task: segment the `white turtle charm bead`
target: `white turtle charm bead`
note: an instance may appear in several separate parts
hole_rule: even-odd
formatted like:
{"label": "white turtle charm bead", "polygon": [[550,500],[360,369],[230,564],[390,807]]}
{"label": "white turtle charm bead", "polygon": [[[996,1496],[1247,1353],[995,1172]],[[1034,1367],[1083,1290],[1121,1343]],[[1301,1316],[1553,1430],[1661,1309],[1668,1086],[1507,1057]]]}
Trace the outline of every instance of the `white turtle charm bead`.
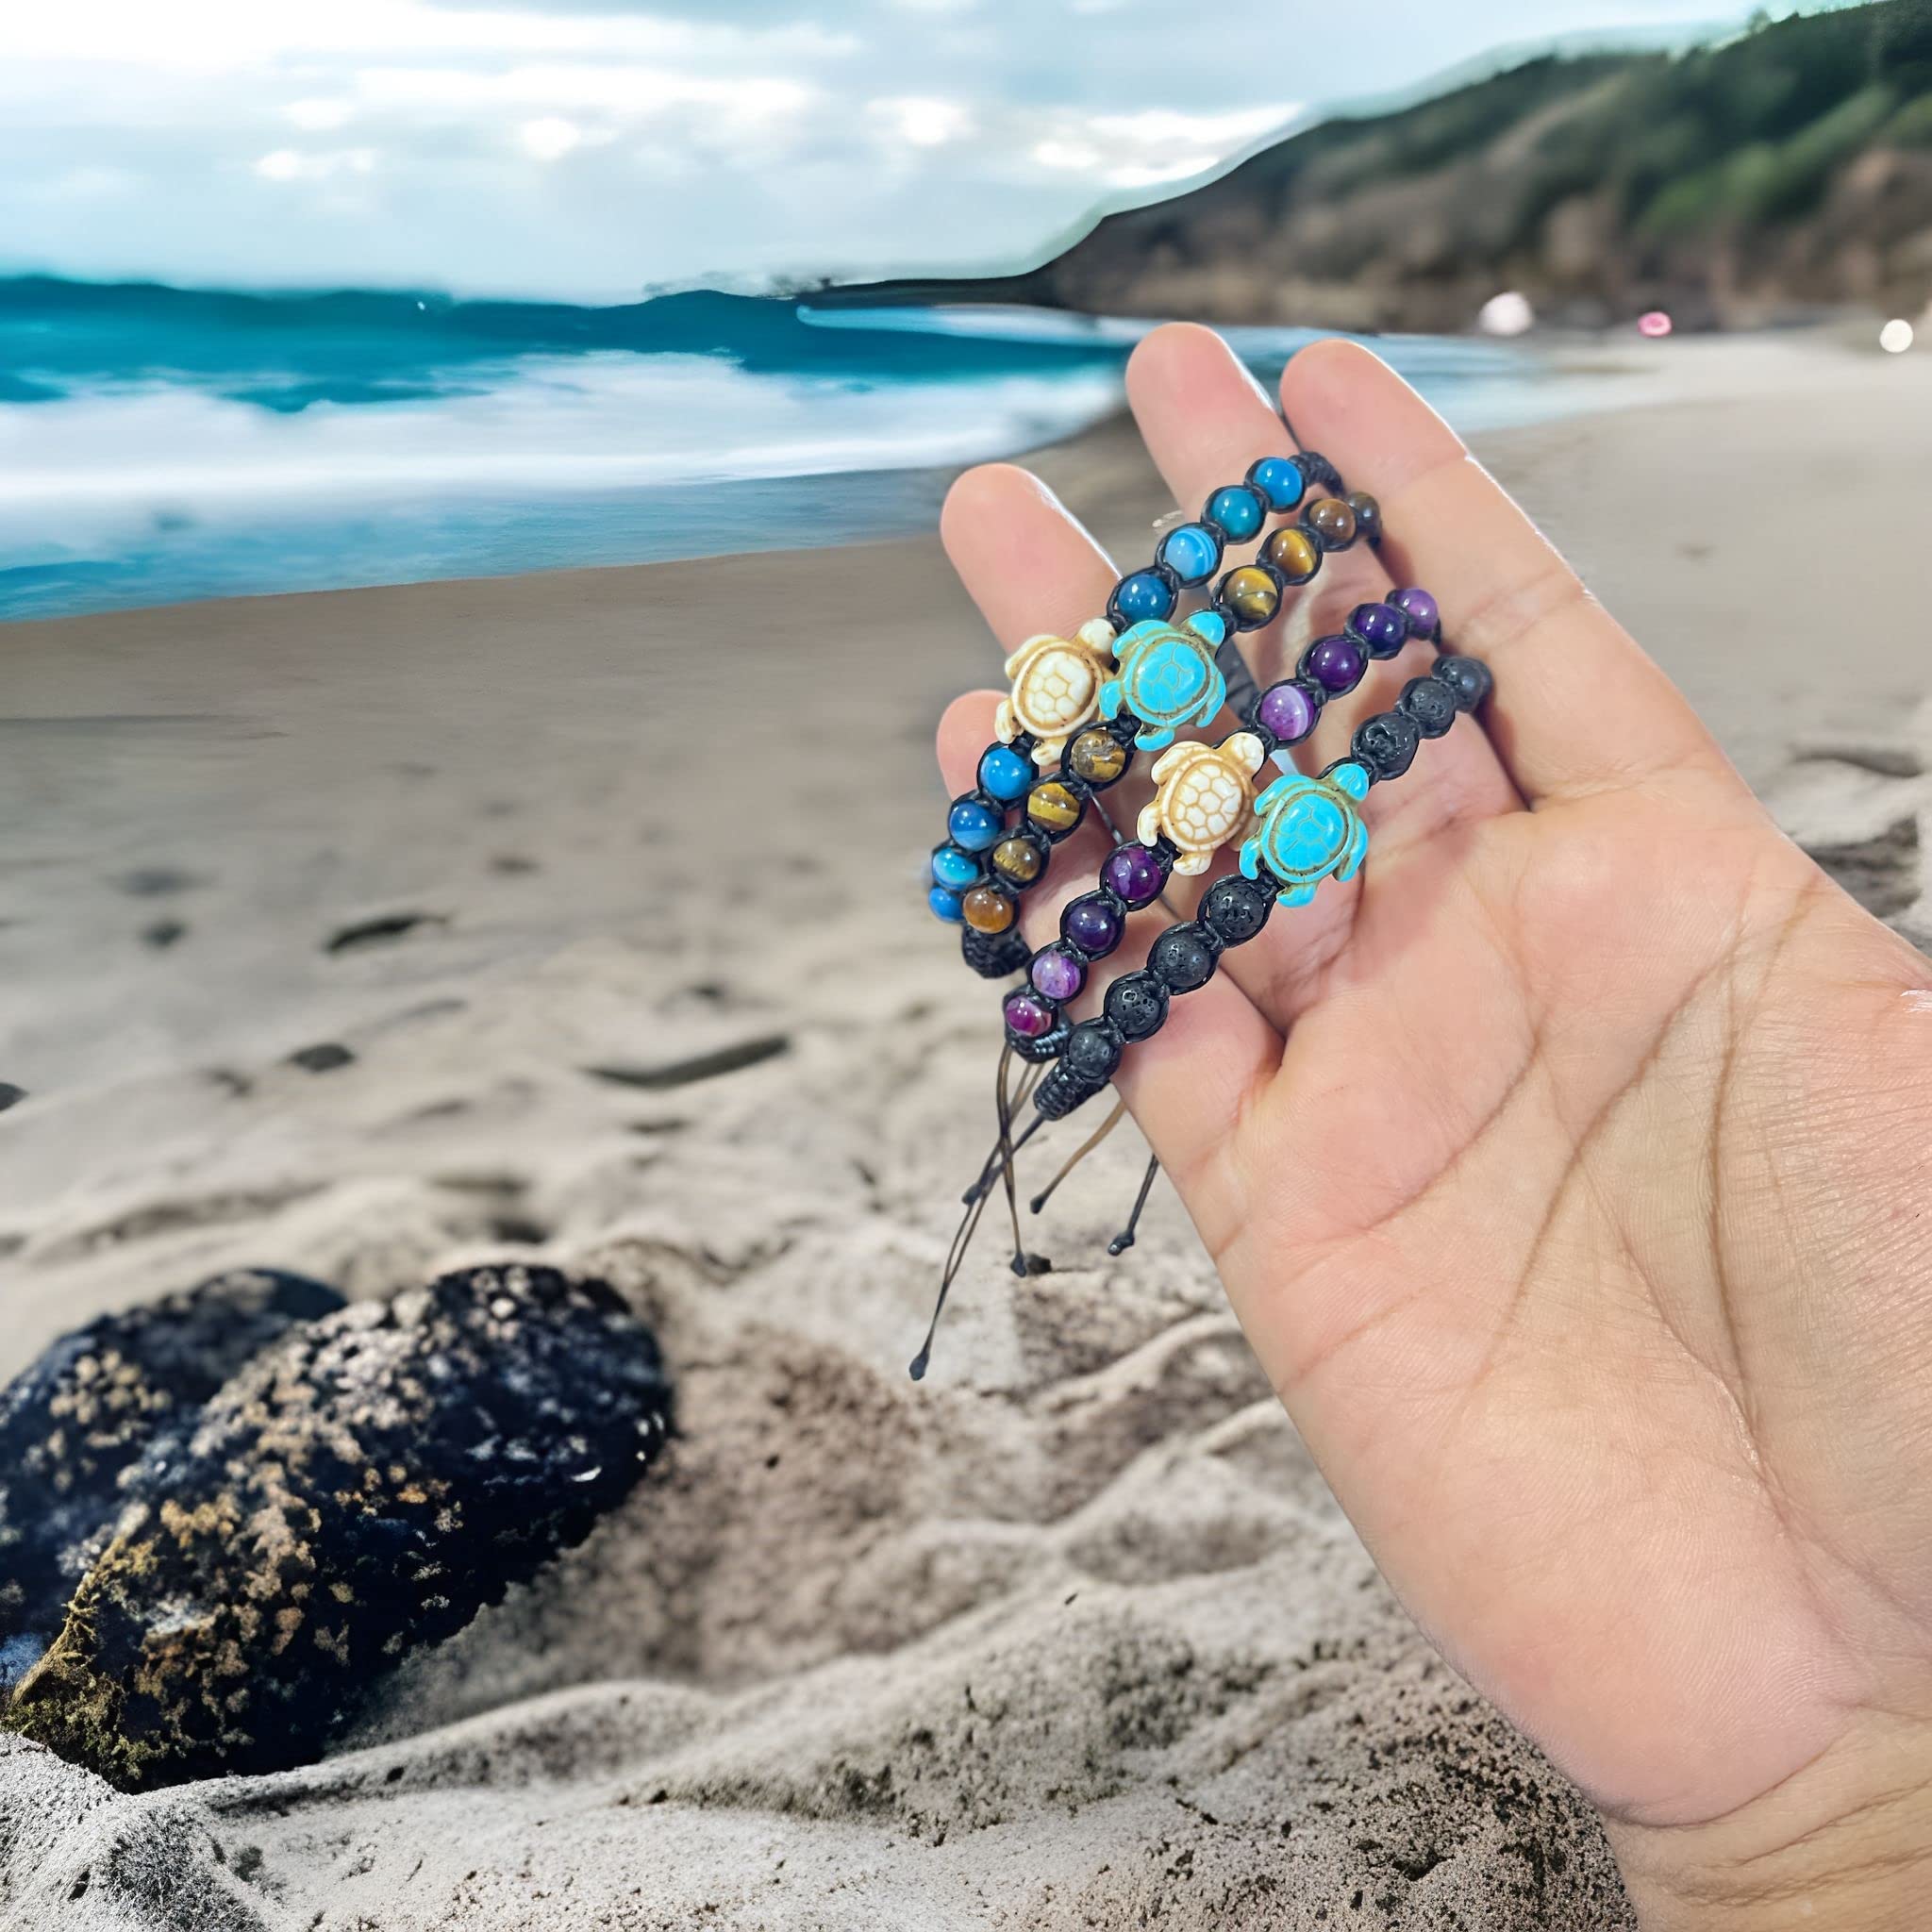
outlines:
{"label": "white turtle charm bead", "polygon": [[1024,732],[1034,739],[1033,760],[1041,769],[1059,763],[1068,738],[1097,719],[1100,691],[1112,673],[1113,627],[1102,619],[1083,624],[1073,640],[1043,633],[1028,640],[1009,656],[1004,669],[1012,682],[1010,695],[1000,703],[994,728],[1000,742],[1009,744]]}
{"label": "white turtle charm bead", "polygon": [[1218,746],[1196,742],[1178,743],[1162,754],[1151,770],[1158,791],[1140,815],[1136,832],[1144,845],[1163,837],[1178,853],[1171,870],[1181,876],[1205,873],[1215,851],[1246,830],[1253,808],[1252,780],[1264,760],[1263,745],[1257,737],[1246,731],[1232,734]]}

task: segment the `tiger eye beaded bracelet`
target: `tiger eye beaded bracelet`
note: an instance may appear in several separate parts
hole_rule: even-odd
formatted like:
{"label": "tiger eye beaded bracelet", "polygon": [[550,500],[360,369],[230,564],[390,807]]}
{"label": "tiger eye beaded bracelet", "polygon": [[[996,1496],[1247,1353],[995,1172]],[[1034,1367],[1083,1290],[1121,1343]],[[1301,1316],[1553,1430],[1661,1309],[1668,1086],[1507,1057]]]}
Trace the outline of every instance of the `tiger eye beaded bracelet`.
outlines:
{"label": "tiger eye beaded bracelet", "polygon": [[[1002,977],[1028,964],[1028,950],[1017,932],[1018,896],[1046,874],[1052,847],[1078,829],[1091,798],[1125,775],[1137,749],[1163,750],[1184,724],[1209,721],[1222,708],[1227,678],[1246,675],[1234,637],[1274,620],[1286,591],[1312,580],[1328,552],[1381,540],[1379,505],[1364,492],[1349,492],[1325,458],[1305,452],[1299,458],[1265,458],[1251,467],[1246,483],[1214,492],[1200,519],[1163,537],[1152,570],[1123,579],[1109,599],[1108,618],[1083,626],[1074,641],[1042,635],[1023,645],[1007,662],[1014,691],[1000,707],[996,739],[978,762],[978,789],[953,801],[946,841],[932,852],[930,904],[939,917],[963,923],[962,956],[984,977]],[[1256,561],[1227,571],[1212,592],[1208,609],[1177,624],[1168,621],[1180,591],[1211,575],[1229,533],[1254,534],[1268,509],[1292,509],[1310,484],[1333,492],[1309,503],[1297,522],[1272,532]],[[1034,780],[1024,758],[1048,763],[1060,751],[1059,774]],[[1008,830],[1005,811],[1023,799],[1024,825]],[[1166,604],[1162,615],[1136,615],[1151,602]],[[1136,586],[1158,577],[1161,597]]]}

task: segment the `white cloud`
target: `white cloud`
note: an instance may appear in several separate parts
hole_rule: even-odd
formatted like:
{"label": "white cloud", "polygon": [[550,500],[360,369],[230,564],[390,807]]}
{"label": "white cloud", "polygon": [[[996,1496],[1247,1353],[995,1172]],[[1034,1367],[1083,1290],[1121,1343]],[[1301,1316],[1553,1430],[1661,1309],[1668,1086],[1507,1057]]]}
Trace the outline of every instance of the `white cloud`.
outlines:
{"label": "white cloud", "polygon": [[902,96],[876,100],[870,104],[870,111],[902,142],[917,147],[939,146],[966,138],[974,128],[974,115],[959,102],[926,96]]}
{"label": "white cloud", "polygon": [[365,175],[374,172],[378,160],[373,148],[358,148],[324,153],[308,153],[284,148],[264,154],[254,162],[254,173],[271,182],[321,181],[345,174]]}
{"label": "white cloud", "polygon": [[305,132],[326,132],[340,129],[352,118],[355,110],[353,103],[340,99],[308,98],[290,102],[282,109],[283,117],[294,126]]}
{"label": "white cloud", "polygon": [[558,116],[546,116],[525,122],[519,130],[519,141],[524,150],[540,161],[555,161],[582,144],[583,133],[576,124]]}

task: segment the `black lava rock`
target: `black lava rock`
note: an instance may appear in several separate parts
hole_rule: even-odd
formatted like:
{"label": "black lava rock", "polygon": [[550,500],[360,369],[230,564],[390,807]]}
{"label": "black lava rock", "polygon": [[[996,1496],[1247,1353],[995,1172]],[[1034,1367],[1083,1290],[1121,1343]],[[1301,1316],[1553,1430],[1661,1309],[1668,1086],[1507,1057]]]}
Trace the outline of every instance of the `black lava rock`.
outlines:
{"label": "black lava rock", "polygon": [[38,1660],[60,1629],[73,1591],[122,1507],[121,1479],[142,1456],[191,1429],[202,1407],[232,1374],[298,1324],[325,1317],[344,1306],[341,1294],[318,1282],[276,1271],[244,1269],[123,1313],[107,1315],[58,1340],[0,1395],[0,1697]]}
{"label": "black lava rock", "polygon": [[608,1286],[538,1267],[464,1270],[384,1304],[354,1305],[300,1332],[240,1372],[207,1407],[189,1439],[130,1470],[117,1529],[80,1584],[58,1640],[22,1682],[0,1721],[130,1790],[214,1774],[270,1772],[314,1758],[410,1648],[446,1638],[588,1530],[633,1487],[670,1429],[670,1393],[654,1339]]}

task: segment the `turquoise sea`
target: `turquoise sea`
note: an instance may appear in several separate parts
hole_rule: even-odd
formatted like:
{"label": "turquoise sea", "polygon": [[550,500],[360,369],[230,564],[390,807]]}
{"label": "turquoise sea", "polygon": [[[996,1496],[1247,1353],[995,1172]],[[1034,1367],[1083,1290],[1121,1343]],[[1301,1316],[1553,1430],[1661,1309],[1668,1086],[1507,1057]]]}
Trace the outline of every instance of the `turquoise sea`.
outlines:
{"label": "turquoise sea", "polygon": [[[268,295],[21,278],[0,282],[0,618],[43,617],[209,597],[432,579],[854,541],[929,526],[953,468],[1063,436],[1117,406],[1124,358],[1151,324],[1017,309],[818,308],[785,299],[693,292],[606,308],[386,292]],[[1557,400],[1527,354],[1484,342],[1394,337],[1376,345],[1464,428],[1545,412]],[[1243,358],[1271,377],[1307,331],[1230,330]]]}

